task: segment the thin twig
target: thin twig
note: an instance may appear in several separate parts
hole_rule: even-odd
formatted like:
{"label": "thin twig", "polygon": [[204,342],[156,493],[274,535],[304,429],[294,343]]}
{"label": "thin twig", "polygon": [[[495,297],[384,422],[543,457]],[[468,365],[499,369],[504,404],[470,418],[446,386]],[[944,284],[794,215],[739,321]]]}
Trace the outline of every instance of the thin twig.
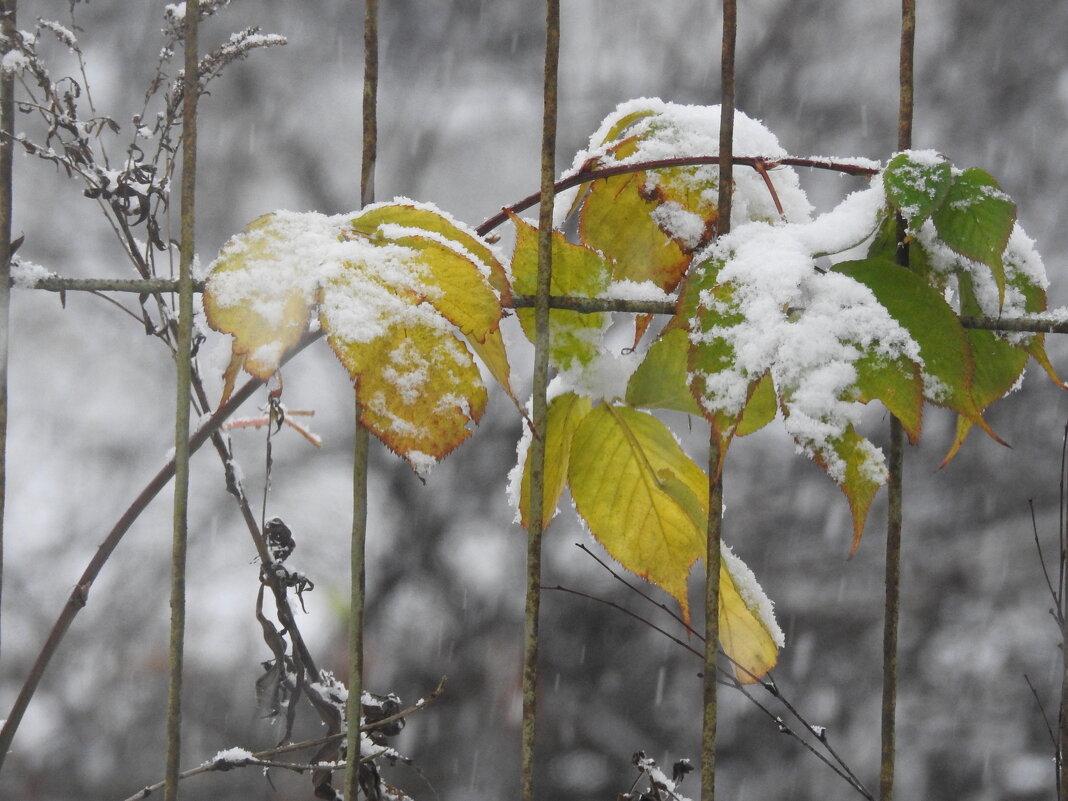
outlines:
{"label": "thin twig", "polygon": [[[645,162],[633,162],[607,167],[600,167],[581,171],[561,179],[554,184],[554,193],[558,194],[571,188],[597,180],[638,172],[694,166],[720,166],[721,160],[720,155],[709,155],[653,160]],[[758,164],[765,169],[773,169],[780,166],[792,166],[828,170],[861,177],[870,177],[880,173],[880,168],[824,159],[791,157],[770,161],[761,157],[728,156],[729,163],[758,169]],[[507,221],[510,213],[517,214],[536,205],[541,195],[540,191],[527,196],[486,220],[475,229],[477,233],[483,236]]]}
{"label": "thin twig", "polygon": [[[339,770],[346,766],[339,763],[296,763],[276,762],[271,758],[287,753],[321,746],[342,741],[347,736],[344,732],[288,744],[253,753],[248,758],[207,762],[183,772],[179,775],[180,781],[210,772],[227,771],[231,769],[250,766],[275,767],[297,770]],[[360,731],[369,731],[410,715],[428,706],[440,697],[444,689],[445,677],[431,695],[393,715],[360,727]],[[147,786],[129,797],[124,801],[142,801],[165,784],[161,781]],[[360,758],[361,763],[381,757],[384,752],[378,752]]]}
{"label": "thin twig", "polygon": [[1051,579],[1044,556],[1038,533],[1033,499],[1029,499],[1028,504],[1031,518],[1033,535],[1034,541],[1042,572],[1052,599],[1054,606],[1051,611],[1059,626],[1063,627],[1064,622],[1057,592],[1054,588]]}
{"label": "thin twig", "polygon": [[[75,617],[86,606],[91,588],[106,562],[123,537],[144,510],[174,475],[175,463],[173,457],[150,480],[116,522],[81,575],[41,648],[0,730],[0,768],[9,750],[16,731],[51,659],[54,655]],[[195,453],[210,437],[263,383],[254,377],[233,393],[230,399],[222,406],[191,435],[189,442],[190,454]],[[306,347],[321,337],[321,331],[307,336],[283,360],[287,363]]]}
{"label": "thin twig", "polygon": [[[873,798],[871,794],[834,748],[825,732],[821,735],[816,733],[815,727],[785,698],[770,675],[762,681],[725,654],[736,669],[749,674],[763,689],[779,701],[810,735],[815,737],[827,751],[831,759],[820,753],[792,729],[783,724],[781,717],[773,714],[754,697],[729,670],[716,666],[717,684],[731,687],[738,690],[780,726],[782,732],[793,737],[869,801]],[[635,612],[606,599],[559,585],[542,587],[544,589],[563,592],[603,605],[620,612],[648,626],[698,658],[704,659],[704,653],[694,648],[674,635]],[[624,580],[620,579],[624,585],[655,605],[660,606],[640,590]],[[704,636],[691,630],[691,634],[704,644]],[[618,579],[616,573],[608,568],[609,572]]]}
{"label": "thin twig", "polygon": [[1025,681],[1034,699],[1045,724],[1053,748],[1057,750],[1057,740],[1046,712],[1041,700],[1028,675],[1024,674]]}
{"label": "thin twig", "polygon": [[584,545],[580,543],[575,543],[576,547],[583,551],[592,558],[600,565],[615,579],[650,603],[657,607],[666,613],[687,630],[687,634],[699,637],[704,642],[703,636],[687,624],[684,618],[662,602],[657,601],[639,587],[629,582],[617,573],[606,563]]}

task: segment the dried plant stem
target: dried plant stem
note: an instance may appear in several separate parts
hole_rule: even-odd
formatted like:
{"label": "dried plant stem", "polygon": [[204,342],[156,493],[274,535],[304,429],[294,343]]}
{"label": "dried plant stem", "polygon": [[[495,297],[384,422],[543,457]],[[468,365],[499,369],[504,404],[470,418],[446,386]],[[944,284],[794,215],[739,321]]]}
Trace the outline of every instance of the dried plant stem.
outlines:
{"label": "dried plant stem", "polygon": [[186,607],[185,583],[188,531],[188,499],[190,458],[189,439],[191,396],[193,305],[192,267],[195,247],[195,202],[197,135],[197,103],[199,91],[198,36],[199,0],[187,0],[184,22],[184,77],[180,230],[180,251],[177,342],[175,351],[176,373],[175,460],[171,576],[171,614],[169,644],[169,675],[166,730],[167,738],[164,801],[177,801],[181,753],[181,702],[184,666],[184,642]]}
{"label": "dried plant stem", "polygon": [[[12,158],[14,117],[14,73],[4,71],[0,76],[0,602],[2,602],[3,574],[4,516],[6,502],[6,443],[8,408],[8,352],[10,293],[10,274],[13,204],[13,162]],[[16,26],[16,0],[1,0],[0,5],[0,31],[9,43]]]}
{"label": "dried plant stem", "polygon": [[523,704],[521,742],[520,798],[524,801],[534,801],[534,782],[540,601],[541,597],[541,556],[543,521],[545,446],[547,403],[549,332],[549,305],[552,264],[552,242],[557,114],[557,98],[560,37],[560,17],[559,0],[546,0],[546,32],[544,62],[543,119],[541,155],[537,290],[535,304],[535,347],[532,400],[534,435],[531,445],[530,513],[527,542],[527,571],[525,599],[522,688]]}
{"label": "dried plant stem", "polygon": [[[272,757],[295,751],[308,749],[336,742],[347,736],[346,734],[334,734],[312,739],[295,742],[253,753],[246,760],[224,760],[205,762],[180,774],[179,778],[183,780],[209,772],[226,771],[236,768],[252,766],[274,766],[301,771],[320,769],[320,764],[304,763],[286,763],[273,761]],[[417,712],[426,707],[438,699],[443,692],[445,679],[443,678],[433,693],[425,698],[393,715],[362,726],[360,731],[370,731]],[[143,801],[165,785],[161,781],[147,786],[129,797],[124,801]],[[368,761],[376,755],[372,754],[360,761]]]}
{"label": "dried plant stem", "polygon": [[[146,485],[113,526],[82,573],[38,654],[0,730],[0,769],[9,750],[16,731],[51,659],[77,614],[86,606],[91,588],[106,562],[123,537],[147,506],[162,490],[175,474],[175,459],[171,458]],[[195,453],[243,403],[249,399],[263,383],[257,379],[251,379],[232,394],[231,398],[203,423],[189,439],[189,453]],[[306,337],[284,360],[289,361],[321,335],[317,334]]]}
{"label": "dried plant stem", "polygon": [[[365,562],[367,518],[367,484],[369,468],[369,433],[361,422],[363,410],[358,397],[354,394],[353,506],[350,545],[350,602],[348,631],[349,649],[349,666],[348,695],[346,711],[347,743],[345,786],[345,798],[355,801],[359,794],[359,765],[361,757],[360,719],[363,688],[363,652],[365,597]],[[364,0],[364,67],[362,101],[362,156],[360,194],[361,205],[366,206],[374,201],[374,178],[377,150],[378,33],[378,0]]]}

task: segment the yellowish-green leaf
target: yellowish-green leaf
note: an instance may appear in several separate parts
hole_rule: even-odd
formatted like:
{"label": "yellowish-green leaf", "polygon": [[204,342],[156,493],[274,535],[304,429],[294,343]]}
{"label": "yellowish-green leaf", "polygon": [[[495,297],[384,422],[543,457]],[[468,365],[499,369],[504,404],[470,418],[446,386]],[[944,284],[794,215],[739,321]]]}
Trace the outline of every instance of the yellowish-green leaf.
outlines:
{"label": "yellowish-green leaf", "polygon": [[778,402],[773,380],[770,373],[766,373],[763,377],[757,380],[751,388],[749,398],[734,432],[735,436],[744,436],[756,432],[774,420],[778,409]]}
{"label": "yellowish-green leaf", "polygon": [[627,385],[626,400],[628,404],[648,408],[670,409],[696,415],[702,414],[688,387],[687,358],[689,347],[687,332],[680,328],[665,331],[651,346],[645,358],[631,377]]}
{"label": "yellowish-green leaf", "polygon": [[[694,562],[704,554],[704,527],[695,524],[690,511],[679,503],[680,486],[699,499],[707,495],[707,479],[703,471],[683,452],[667,427],[656,418],[633,409],[602,404],[586,415],[575,432],[569,468],[570,489],[577,508],[594,535],[625,568],[661,587],[678,601],[685,617],[689,615],[686,587],[687,577]],[[664,475],[673,477],[670,493],[665,486]]]}
{"label": "yellowish-green leaf", "polygon": [[482,341],[499,327],[502,311],[497,296],[486,279],[472,262],[447,246],[433,240],[413,235],[389,240],[395,244],[410,248],[418,253],[423,272],[420,278],[422,298],[428,302],[470,339]]}
{"label": "yellowish-green leaf", "polygon": [[[502,266],[486,244],[438,212],[424,207],[397,203],[371,206],[351,222],[352,230],[377,240],[410,248],[418,254],[423,271],[421,282],[425,289],[419,294],[465,334],[470,345],[513,401],[517,402],[510,383],[510,369],[499,326],[503,314],[498,296],[510,299],[511,291]],[[442,237],[448,242],[438,241],[418,229]]]}
{"label": "yellowish-green leaf", "polygon": [[[568,242],[561,232],[553,231],[552,236],[552,268],[550,289],[553,295],[595,297],[608,286],[608,269],[602,256],[590,248]],[[600,334],[606,322],[605,313],[583,314],[566,310],[550,310],[550,357],[557,366],[566,370],[576,363],[588,365],[600,351]],[[516,228],[516,241],[512,267],[515,291],[521,294],[536,294],[538,251],[538,230],[518,217],[511,215]],[[517,312],[525,334],[534,341],[534,313],[532,309],[521,309]]]}
{"label": "yellowish-green leaf", "polygon": [[297,344],[307,329],[313,307],[317,301],[317,290],[313,282],[302,281],[292,270],[276,269],[279,254],[286,248],[287,230],[276,214],[269,214],[256,219],[224,246],[209,275],[203,298],[208,324],[216,330],[233,336],[233,355],[251,375],[265,381],[277,370],[285,354]]}
{"label": "yellowish-green leaf", "polygon": [[886,468],[877,449],[849,424],[843,435],[830,439],[826,450],[816,450],[811,453],[813,460],[828,472],[846,496],[851,511],[853,523],[853,537],[850,553],[855,552],[860,543],[869,509],[876,493],[887,480]]}
{"label": "yellowish-green leaf", "polygon": [[[577,508],[595,536],[626,569],[660,586],[679,602],[685,621],[689,619],[685,581],[694,562],[705,555],[708,480],[704,472],[682,451],[669,429],[652,416],[627,407],[602,404],[586,415],[575,431],[569,468],[571,492]],[[740,681],[754,681],[773,667],[778,656],[774,640],[751,598],[745,601],[737,590],[737,566],[727,557],[721,562],[721,643],[729,657],[743,667],[738,673]]]}
{"label": "yellowish-green leaf", "polygon": [[[592,408],[592,402],[589,398],[569,392],[553,398],[547,409],[545,443],[545,469],[543,483],[542,529],[546,528],[554,515],[567,478],[573,437],[576,427]],[[520,495],[520,521],[523,526],[529,528],[531,522],[530,513],[530,482],[531,464],[529,447],[525,455]]]}
{"label": "yellowish-green leaf", "polygon": [[[782,634],[774,622],[765,619],[760,607],[765,605],[767,614],[771,615],[770,605],[749,568],[725,546],[721,545],[721,557],[719,573],[719,630],[720,644],[732,663],[736,677],[743,684],[756,682],[776,665],[778,652],[776,637],[781,641]],[[687,514],[696,527],[706,530],[708,510],[704,495],[699,496],[668,469],[662,469],[659,474],[663,488]],[[772,635],[769,624],[776,629],[776,635]]]}
{"label": "yellowish-green leaf", "polygon": [[865,403],[877,399],[900,421],[912,444],[918,443],[922,427],[923,385],[920,368],[903,357],[890,360],[873,353],[866,353],[853,364],[857,372],[856,385],[859,395],[858,400]]}
{"label": "yellowish-green leaf", "polygon": [[593,181],[582,207],[579,228],[581,241],[611,258],[614,280],[650,281],[666,291],[672,291],[683,277],[691,259],[691,255],[683,252],[678,243],[664,233],[651,215],[658,209],[658,202],[643,195],[646,173],[633,173]]}
{"label": "yellowish-green leaf", "polygon": [[609,130],[607,134],[603,139],[602,144],[606,144],[619,138],[628,128],[641,119],[655,115],[657,113],[650,109],[645,109],[632,112],[621,117]]}

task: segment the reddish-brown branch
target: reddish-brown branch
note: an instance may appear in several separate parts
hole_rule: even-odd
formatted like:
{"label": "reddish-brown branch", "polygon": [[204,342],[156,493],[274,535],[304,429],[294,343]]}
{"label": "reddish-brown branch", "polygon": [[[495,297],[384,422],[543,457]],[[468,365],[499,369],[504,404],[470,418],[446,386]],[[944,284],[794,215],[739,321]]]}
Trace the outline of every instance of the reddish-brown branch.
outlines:
{"label": "reddish-brown branch", "polygon": [[[571,188],[600,179],[637,172],[693,166],[719,166],[720,160],[718,155],[686,157],[622,164],[615,166],[581,171],[557,181],[554,185],[554,193],[558,194]],[[790,157],[772,161],[759,157],[735,156],[730,160],[733,164],[747,166],[758,171],[772,169],[780,166],[803,167],[834,171],[855,176],[870,177],[876,175],[880,170],[872,167],[826,159]],[[484,236],[507,220],[509,213],[515,214],[537,205],[540,198],[540,190],[503,209],[500,213],[489,218],[476,228],[478,235]]]}

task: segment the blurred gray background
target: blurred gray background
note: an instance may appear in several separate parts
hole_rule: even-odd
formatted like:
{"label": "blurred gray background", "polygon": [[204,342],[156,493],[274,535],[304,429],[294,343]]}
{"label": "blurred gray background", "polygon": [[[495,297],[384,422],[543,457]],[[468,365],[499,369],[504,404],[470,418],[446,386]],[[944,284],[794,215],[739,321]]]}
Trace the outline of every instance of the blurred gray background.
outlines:
{"label": "blurred gray background", "polygon": [[[975,433],[949,468],[936,469],[951,440],[954,420],[939,409],[927,411],[924,443],[907,454],[898,789],[901,798],[1019,801],[1054,798],[1052,751],[1038,702],[1055,722],[1061,648],[1031,533],[1030,498],[1047,555],[1055,551],[1060,446],[1068,399],[1033,366],[1021,391],[996,405],[988,417],[1011,450]],[[478,433],[421,484],[399,460],[374,447],[368,581],[367,683],[412,702],[449,676],[444,699],[410,720],[397,745],[422,771],[396,768],[389,778],[418,799],[511,798],[518,794],[519,695],[524,541],[503,493],[521,423],[499,391]],[[161,344],[99,297],[18,291],[12,309],[9,476],[0,675],[0,710],[7,709],[48,629],[97,544],[172,447],[172,368]],[[537,187],[544,7],[533,0],[397,0],[383,4],[378,198],[404,195],[434,203],[473,225]],[[844,497],[774,426],[732,448],[726,481],[726,537],[773,598],[788,641],[775,674],[786,696],[818,725],[868,786],[878,784],[883,494],[858,553],[847,562],[851,526]],[[358,206],[362,4],[337,1],[236,0],[201,32],[205,47],[252,23],[289,37],[289,46],[258,53],[228,71],[201,104],[198,249],[205,265],[229,236],[262,213],[280,208],[338,213]],[[0,796],[12,799],[121,799],[163,775],[170,506],[167,489],[129,533],[95,586],[30,707],[0,781]],[[1019,204],[1021,220],[1045,257],[1053,307],[1068,304],[1068,230],[1063,223],[1068,157],[1068,3],[1053,1],[940,0],[919,3],[915,145],[991,171]],[[641,748],[663,764],[699,756],[701,684],[698,659],[623,613],[558,592],[544,597],[539,797],[591,801],[626,791],[635,777],[630,754]],[[896,143],[898,2],[756,0],[740,5],[738,106],[766,123],[792,154],[888,156]],[[211,451],[194,457],[184,765],[194,765],[231,746],[266,748],[280,736],[257,709],[252,685],[268,655],[253,614],[257,582],[255,555]],[[569,0],[564,5],[558,164],[562,170],[616,103],[643,95],[690,103],[718,103],[719,4],[689,0]],[[299,543],[291,562],[317,582],[300,624],[321,664],[344,676],[351,449],[351,396],[344,373],[321,342],[285,369],[288,407],[314,410],[321,451],[286,430],[277,440],[268,514],[284,517]],[[94,204],[53,167],[17,156],[16,229],[27,237],[20,254],[66,276],[132,276]],[[722,691],[720,790],[731,799],[851,799],[857,795],[736,692]],[[77,7],[96,106],[125,125],[139,104],[159,51],[163,3],[98,0]],[[573,544],[596,545],[568,511],[547,532],[545,578],[655,616]],[[181,791],[190,799],[310,798],[309,778],[248,769],[192,779]],[[236,432],[233,438],[254,499],[263,491],[263,433]],[[804,174],[802,180],[821,209],[861,184],[855,179]],[[66,20],[67,1],[23,2],[20,28],[39,16]],[[216,336],[203,347],[205,367],[225,365],[227,344]],[[1068,374],[1068,346],[1052,340],[1050,356]],[[700,463],[704,431],[696,424],[687,445]],[[531,358],[512,331],[519,376]],[[299,734],[320,730],[309,709],[301,712]],[[887,421],[873,409],[870,430],[878,441]],[[680,789],[698,796],[693,777]]]}

